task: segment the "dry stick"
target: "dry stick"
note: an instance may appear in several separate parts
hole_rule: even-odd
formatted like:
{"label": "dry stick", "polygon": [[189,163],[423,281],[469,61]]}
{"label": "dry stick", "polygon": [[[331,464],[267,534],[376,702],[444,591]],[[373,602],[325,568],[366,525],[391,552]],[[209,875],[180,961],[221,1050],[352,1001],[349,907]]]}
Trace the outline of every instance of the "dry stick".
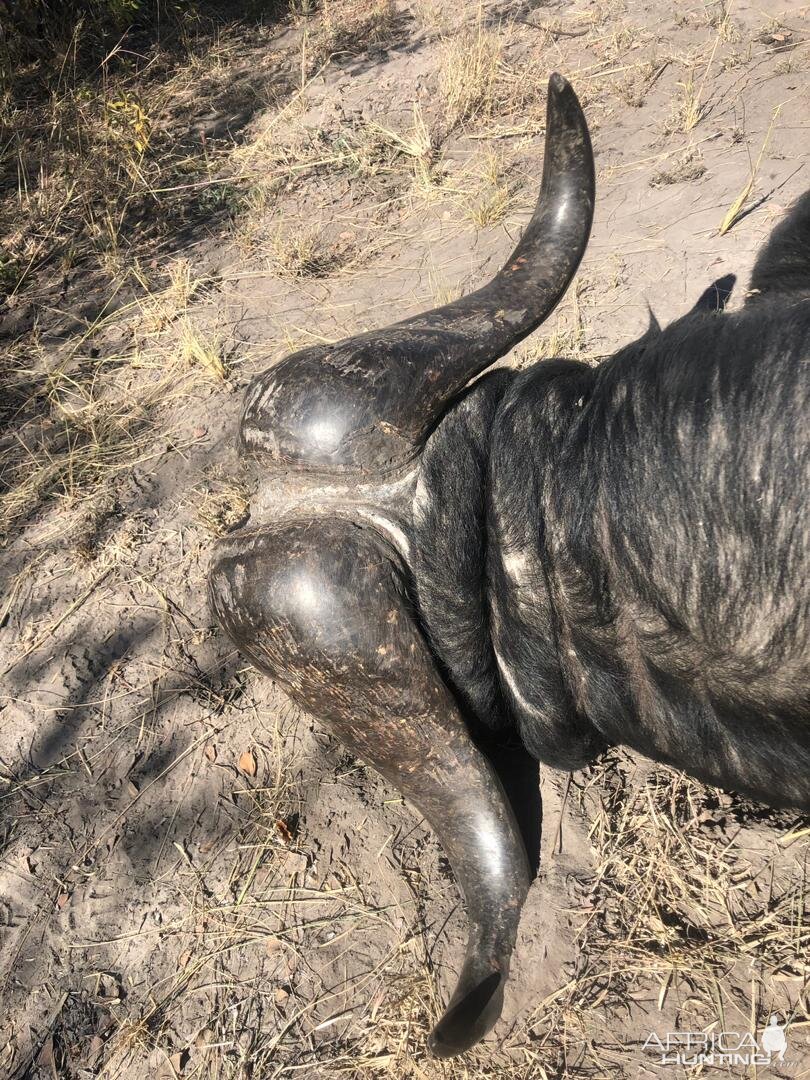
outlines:
{"label": "dry stick", "polygon": [[563,850],[563,817],[566,804],[572,780],[569,773],[560,808],[558,821],[554,836],[554,842],[552,850],[557,853],[561,854]]}
{"label": "dry stick", "polygon": [[781,103],[775,109],[756,161],[751,168],[750,178],[727,212],[718,230],[718,234],[722,236],[733,227],[740,217],[744,206],[753,188],[759,166],[771,136],[772,129],[782,107]]}

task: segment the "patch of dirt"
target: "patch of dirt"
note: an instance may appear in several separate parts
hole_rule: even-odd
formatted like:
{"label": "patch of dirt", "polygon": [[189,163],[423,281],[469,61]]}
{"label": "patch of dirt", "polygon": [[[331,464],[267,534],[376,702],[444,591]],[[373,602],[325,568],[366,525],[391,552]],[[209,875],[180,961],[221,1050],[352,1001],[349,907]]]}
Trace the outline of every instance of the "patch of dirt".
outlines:
{"label": "patch of dirt", "polygon": [[[93,215],[77,229],[75,261],[62,264],[28,219],[12,229],[16,183],[0,187],[4,233],[2,500],[6,592],[0,618],[0,1075],[11,1078],[255,1078],[622,1077],[695,1075],[681,1066],[660,1066],[644,1041],[671,1031],[760,1032],[774,1012],[787,1022],[789,1053],[768,1075],[799,1076],[810,1067],[807,822],[761,810],[620,752],[573,778],[542,769],[542,862],[524,911],[503,1017],[492,1036],[459,1062],[431,1060],[424,1043],[461,963],[466,919],[445,859],[429,830],[392,790],[250,668],[213,624],[206,600],[206,565],[216,536],[239,523],[253,478],[237,457],[234,439],[243,391],[253,374],[294,348],[383,325],[477,287],[500,266],[529,217],[541,177],[545,83],[552,69],[565,72],[583,99],[593,132],[599,187],[593,237],[574,288],[551,319],[508,360],[516,364],[560,353],[594,362],[644,331],[648,304],[662,323],[683,313],[711,281],[733,271],[741,294],[757,248],[788,204],[807,187],[810,17],[793,1],[771,18],[755,5],[477,2],[341,2],[292,5],[283,19],[225,25],[205,48],[165,58],[142,79],[157,78],[154,147],[146,152],[116,251],[94,241]],[[756,166],[754,185],[735,224],[722,238],[717,230]]]}

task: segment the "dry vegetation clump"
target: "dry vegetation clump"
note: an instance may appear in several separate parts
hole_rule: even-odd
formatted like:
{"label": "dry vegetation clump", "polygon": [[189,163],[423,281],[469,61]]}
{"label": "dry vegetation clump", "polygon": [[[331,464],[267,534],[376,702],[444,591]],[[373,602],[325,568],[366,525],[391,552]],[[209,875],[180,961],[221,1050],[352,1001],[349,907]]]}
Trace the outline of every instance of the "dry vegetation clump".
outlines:
{"label": "dry vegetation clump", "polygon": [[234,151],[233,158],[244,169],[263,177],[263,183],[248,190],[244,203],[246,210],[235,222],[234,229],[248,246],[260,246],[273,212],[275,196],[303,191],[328,179],[350,178],[357,200],[367,195],[388,200],[397,188],[424,197],[431,197],[444,183],[440,135],[432,129],[418,101],[412,107],[411,123],[351,119],[315,127],[299,123],[293,112],[282,119],[280,114],[258,132],[255,139]]}
{"label": "dry vegetation clump", "polygon": [[704,116],[706,107],[701,94],[701,84],[696,82],[694,69],[689,69],[684,79],[677,84],[680,92],[673,102],[670,116],[665,127],[665,134],[680,133],[689,134],[697,125]]}
{"label": "dry vegetation clump", "polygon": [[721,40],[727,43],[735,43],[740,41],[741,35],[739,28],[730,15],[734,4],[729,0],[718,0],[713,4],[708,6],[706,14],[708,25],[716,31]]}
{"label": "dry vegetation clump", "polygon": [[321,229],[300,228],[294,231],[277,232],[271,241],[271,264],[279,276],[293,279],[326,277],[353,264],[359,256],[359,250],[349,236],[330,241]]}
{"label": "dry vegetation clump", "polygon": [[[271,59],[251,78],[228,82],[222,62],[238,45],[239,31],[211,40],[216,27],[194,3],[168,7],[141,0],[128,4],[98,2],[81,8],[81,17],[70,19],[72,9],[33,0],[20,8],[0,42],[0,113],[4,134],[0,166],[0,292],[16,293],[48,266],[69,280],[78,274],[101,271],[108,282],[131,265],[134,245],[139,255],[176,243],[183,229],[218,212],[233,213],[239,210],[238,190],[220,175],[232,137],[226,120],[221,128],[191,123],[199,109],[199,96],[192,84],[204,65],[209,82],[205,99],[226,117],[238,117],[278,94],[280,84]],[[126,31],[136,48],[119,48],[115,43]]]}
{"label": "dry vegetation clump", "polygon": [[246,484],[238,480],[219,476],[210,481],[201,493],[195,492],[196,517],[212,536],[223,536],[238,527],[246,521],[249,514],[250,491]]}
{"label": "dry vegetation clump", "polygon": [[[645,1031],[661,1029],[753,1031],[761,1030],[771,1012],[778,1011],[798,1031],[810,1021],[810,1001],[805,994],[810,970],[810,927],[805,916],[810,895],[810,836],[804,820],[789,812],[765,811],[740,798],[707,788],[664,766],[638,765],[625,754],[612,754],[581,788],[578,795],[591,826],[596,872],[583,893],[578,937],[581,962],[575,976],[542,1004],[526,1028],[547,1045],[545,1064],[552,1068],[562,1043],[577,1046],[577,1066],[587,1075],[603,1076],[610,1062],[627,1065],[626,1052],[612,1042],[599,1017],[622,1009],[629,1000],[649,1004]],[[763,820],[773,823],[768,842],[762,845],[751,831]],[[781,985],[788,992],[785,1000],[773,993]]]}
{"label": "dry vegetation clump", "polygon": [[439,60],[439,90],[443,101],[446,124],[450,129],[485,121],[498,122],[491,133],[496,137],[510,137],[535,134],[543,130],[545,116],[546,84],[548,68],[543,45],[528,48],[516,38],[511,28],[485,25],[479,9],[478,20],[447,34],[441,41]]}
{"label": "dry vegetation clump", "polygon": [[[18,420],[17,431],[4,434],[0,443],[0,537],[6,539],[25,522],[38,515],[52,498],[60,501],[63,512],[85,508],[100,486],[129,473],[137,464],[144,464],[166,452],[167,444],[179,449],[195,440],[187,434],[163,427],[161,441],[156,443],[158,413],[182,396],[186,388],[174,373],[131,384],[125,360],[117,380],[91,369],[82,374],[58,371],[35,379],[36,388],[26,402],[27,421]],[[34,398],[48,397],[47,413],[38,404],[34,414]]]}
{"label": "dry vegetation clump", "polygon": [[218,384],[226,379],[227,370],[222,343],[217,336],[212,336],[199,327],[188,317],[184,317],[180,323],[178,348],[181,362],[189,368],[197,368],[209,378]]}
{"label": "dry vegetation clump", "polygon": [[[172,420],[172,411],[205,381],[223,385],[228,369],[224,339],[188,316],[191,300],[206,295],[207,282],[192,276],[187,260],[179,259],[169,265],[166,286],[152,293],[142,269],[136,265],[131,271],[142,292],[113,316],[99,317],[73,345],[50,359],[37,335],[23,335],[9,348],[9,381],[0,439],[0,537],[4,542],[56,501],[62,513],[80,522],[104,516],[105,492],[135,469],[161,457],[168,450],[185,450],[197,440],[193,429]],[[123,330],[127,348],[101,358],[88,341],[95,339],[112,320]],[[87,556],[86,544],[82,541],[80,555]],[[41,542],[54,532],[41,532]],[[79,535],[89,530],[78,524]]]}
{"label": "dry vegetation clump", "polygon": [[394,43],[400,21],[393,0],[324,0],[318,24],[307,38],[304,54],[305,59],[304,66],[308,74],[314,73],[333,61],[337,63],[384,48]]}
{"label": "dry vegetation clump", "polygon": [[518,185],[508,164],[502,155],[490,149],[485,155],[479,175],[480,187],[465,197],[464,204],[465,217],[479,230],[497,224],[503,220],[515,202]]}
{"label": "dry vegetation clump", "polygon": [[466,27],[444,42],[441,64],[440,84],[443,97],[453,122],[458,124],[485,116],[491,116],[498,106],[498,89],[503,60],[503,41],[501,35],[486,26],[480,20],[474,27]]}
{"label": "dry vegetation clump", "polygon": [[382,124],[372,123],[368,129],[371,139],[379,138],[383,153],[393,169],[404,164],[411,169],[413,181],[412,187],[420,195],[429,196],[437,191],[444,184],[445,176],[441,150],[442,136],[429,125],[419,101],[413,104],[413,118],[410,127],[403,130],[395,130]]}
{"label": "dry vegetation clump", "polygon": [[614,84],[616,92],[623,102],[633,108],[639,108],[643,107],[652,88],[671,62],[669,59],[660,59],[656,55],[629,66],[629,69],[621,73]]}
{"label": "dry vegetation clump", "polygon": [[139,301],[141,310],[140,329],[148,334],[157,334],[165,329],[186,310],[192,299],[202,291],[204,283],[202,279],[193,276],[191,261],[184,256],[171,261],[166,270],[166,286],[161,289],[154,289],[140,266],[136,265],[131,272],[144,292]]}
{"label": "dry vegetation clump", "polygon": [[677,183],[695,181],[705,175],[706,167],[699,149],[691,146],[673,161],[663,165],[650,176],[649,183],[651,187],[661,187]]}

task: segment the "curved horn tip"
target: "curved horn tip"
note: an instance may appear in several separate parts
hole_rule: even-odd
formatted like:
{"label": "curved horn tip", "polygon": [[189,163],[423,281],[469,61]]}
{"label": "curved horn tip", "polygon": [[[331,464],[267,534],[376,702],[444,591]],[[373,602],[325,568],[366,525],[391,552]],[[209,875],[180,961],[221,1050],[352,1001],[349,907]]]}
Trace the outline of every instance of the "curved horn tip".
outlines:
{"label": "curved horn tip", "polygon": [[547,97],[547,140],[549,136],[549,131],[555,132],[570,127],[577,130],[586,141],[590,154],[590,137],[581,103],[571,83],[558,72],[553,72],[549,77]]}
{"label": "curved horn tip", "polygon": [[431,1033],[428,1039],[428,1048],[435,1057],[446,1058],[457,1056],[469,1050],[491,1030],[501,1015],[503,1004],[505,976],[499,972],[493,971],[470,990],[462,995],[456,1003],[452,1002]]}

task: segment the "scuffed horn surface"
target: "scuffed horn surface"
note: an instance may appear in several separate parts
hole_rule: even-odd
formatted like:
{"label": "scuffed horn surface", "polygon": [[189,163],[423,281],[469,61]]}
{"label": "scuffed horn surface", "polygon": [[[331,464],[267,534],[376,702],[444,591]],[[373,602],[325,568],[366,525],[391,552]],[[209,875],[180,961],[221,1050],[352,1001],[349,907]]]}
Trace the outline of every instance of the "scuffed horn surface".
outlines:
{"label": "scuffed horn surface", "polygon": [[432,1051],[443,1058],[464,1052],[488,1032],[500,1016],[505,984],[530,875],[525,850],[506,795],[492,768],[471,740],[456,703],[436,671],[434,661],[410,609],[396,564],[376,533],[345,522],[323,520],[235,534],[220,543],[210,576],[211,606],[231,638],[258,669],[277,679],[300,706],[326,723],[341,743],[374,767],[424,816],[441,842],[466,903],[469,926],[468,946],[458,985],[430,1040]]}
{"label": "scuffed horn surface", "polygon": [[563,77],[555,73],[549,81],[543,178],[537,207],[522,239],[505,266],[488,285],[452,303],[380,330],[369,332],[332,345],[314,347],[292,354],[255,379],[248,391],[241,427],[242,448],[260,455],[269,464],[286,468],[365,473],[390,471],[412,458],[453,394],[540,325],[562,297],[581,260],[590,234],[594,202],[594,166],[587,124],[574,91]]}

